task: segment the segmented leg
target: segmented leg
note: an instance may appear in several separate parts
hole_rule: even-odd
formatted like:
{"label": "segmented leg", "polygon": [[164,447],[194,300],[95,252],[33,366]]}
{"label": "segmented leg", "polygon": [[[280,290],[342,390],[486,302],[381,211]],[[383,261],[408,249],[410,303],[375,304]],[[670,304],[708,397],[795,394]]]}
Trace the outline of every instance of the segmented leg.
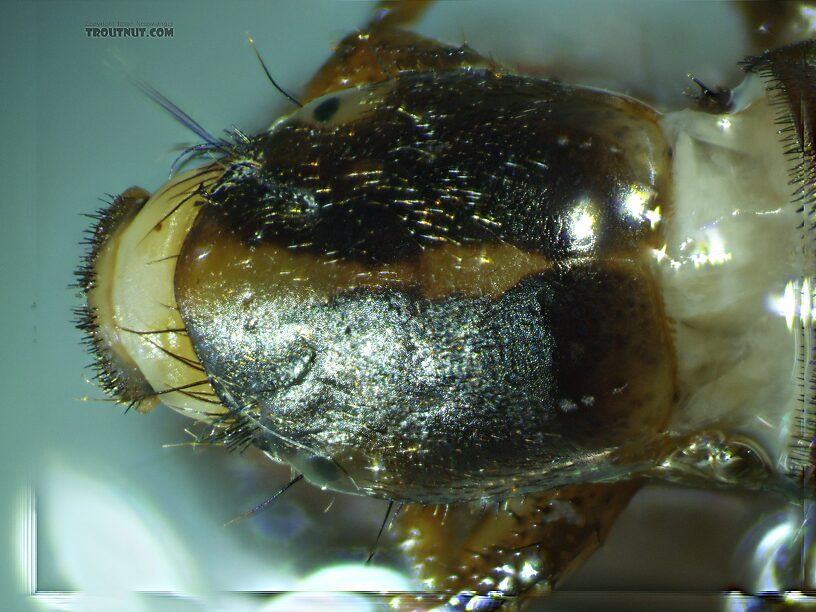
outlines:
{"label": "segmented leg", "polygon": [[331,92],[364,84],[387,80],[402,71],[448,70],[466,67],[495,67],[493,62],[465,46],[446,46],[438,42],[398,28],[417,18],[431,4],[425,0],[418,2],[382,3],[390,8],[380,10],[363,30],[346,36],[336,47],[331,57],[325,62],[305,88],[302,98],[304,103]]}
{"label": "segmented leg", "polygon": [[640,486],[638,480],[618,483],[568,486],[557,490],[511,499],[498,505],[453,505],[445,507],[406,506],[395,520],[394,532],[420,579],[432,594],[419,597],[401,597],[395,607],[406,610],[432,609],[446,602],[454,609],[465,609],[472,597],[492,598],[497,604],[548,592],[559,585],[603,543],[616,519]]}

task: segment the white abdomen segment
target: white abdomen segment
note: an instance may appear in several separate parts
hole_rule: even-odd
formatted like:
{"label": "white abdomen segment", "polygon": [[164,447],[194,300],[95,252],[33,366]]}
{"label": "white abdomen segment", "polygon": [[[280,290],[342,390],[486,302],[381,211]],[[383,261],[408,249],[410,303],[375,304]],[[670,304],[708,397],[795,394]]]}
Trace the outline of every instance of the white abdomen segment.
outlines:
{"label": "white abdomen segment", "polygon": [[657,253],[667,315],[672,319],[678,358],[679,401],[669,428],[677,433],[713,429],[728,432],[729,437],[744,435],[761,448],[779,471],[789,472],[788,451],[801,393],[797,325],[797,295],[805,277],[801,218],[792,202],[788,168],[773,108],[766,99],[758,77],[751,75],[737,91],[737,102],[743,109],[731,115],[716,115],[689,110],[666,114],[662,124],[673,148],[673,213],[666,221],[665,248]]}

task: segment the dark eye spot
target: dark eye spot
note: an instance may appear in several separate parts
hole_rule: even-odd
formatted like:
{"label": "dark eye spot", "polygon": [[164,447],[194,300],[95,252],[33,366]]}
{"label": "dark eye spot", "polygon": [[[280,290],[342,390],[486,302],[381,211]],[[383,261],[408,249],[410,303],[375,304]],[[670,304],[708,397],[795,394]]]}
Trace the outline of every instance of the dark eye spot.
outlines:
{"label": "dark eye spot", "polygon": [[327,99],[316,106],[313,112],[314,121],[323,122],[330,120],[338,110],[340,105],[340,99],[337,97],[333,97]]}

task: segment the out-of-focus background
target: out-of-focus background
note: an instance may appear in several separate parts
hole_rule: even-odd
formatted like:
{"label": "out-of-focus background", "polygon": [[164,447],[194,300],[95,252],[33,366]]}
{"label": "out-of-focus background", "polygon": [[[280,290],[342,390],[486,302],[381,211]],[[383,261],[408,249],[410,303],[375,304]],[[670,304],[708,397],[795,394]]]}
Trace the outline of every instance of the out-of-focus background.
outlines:
{"label": "out-of-focus background", "polygon": [[[325,607],[329,596],[267,595],[275,591],[411,590],[415,587],[396,553],[383,549],[372,567],[362,566],[385,511],[385,502],[330,494],[302,484],[261,514],[225,528],[224,523],[255,505],[287,481],[289,469],[269,466],[255,454],[189,446],[188,421],[161,408],[148,416],[127,413],[102,398],[84,366],[90,361],[71,322],[71,308],[80,302],[69,285],[82,253],[80,241],[100,198],[136,184],[152,190],[164,182],[180,148],[196,139],[128,82],[128,74],[149,82],[213,133],[233,125],[252,133],[291,108],[266,80],[246,41],[250,33],[279,83],[295,95],[329,53],[333,42],[368,20],[373,4],[322,0],[216,2],[5,1],[0,8],[2,96],[2,218],[0,222],[2,290],[2,402],[0,526],[0,610],[286,610]],[[682,108],[691,72],[713,86],[739,83],[736,61],[757,50],[741,14],[725,2],[673,3],[540,0],[533,2],[440,2],[417,26],[422,33],[469,45],[504,62],[551,76],[643,95],[662,108]],[[734,587],[769,591],[789,584],[788,546],[798,525],[798,508],[771,497],[651,487],[642,491],[615,527],[606,546],[551,600],[536,602],[540,609],[630,609],[634,602],[669,610],[745,609],[753,603],[721,594]],[[172,27],[172,36],[142,39],[89,37],[84,28],[121,23]],[[381,605],[369,597],[335,594],[330,599],[356,611]]]}

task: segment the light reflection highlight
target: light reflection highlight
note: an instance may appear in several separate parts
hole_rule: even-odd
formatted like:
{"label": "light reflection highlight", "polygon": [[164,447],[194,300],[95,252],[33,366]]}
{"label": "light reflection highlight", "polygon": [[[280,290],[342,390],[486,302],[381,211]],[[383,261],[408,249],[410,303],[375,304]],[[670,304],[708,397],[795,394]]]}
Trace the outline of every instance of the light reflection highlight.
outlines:
{"label": "light reflection highlight", "polygon": [[690,256],[690,260],[696,268],[706,265],[722,265],[732,259],[732,254],[727,251],[725,243],[720,233],[716,230],[706,230],[706,238],[698,242],[695,247]]}
{"label": "light reflection highlight", "polygon": [[638,188],[633,188],[624,193],[621,198],[624,212],[631,218],[638,222],[649,221],[651,231],[655,229],[662,219],[662,214],[659,206],[649,210],[648,206],[654,196],[654,192],[650,189]]}
{"label": "light reflection highlight", "polygon": [[778,563],[780,555],[785,555],[786,549],[792,544],[795,533],[795,528],[790,520],[786,520],[770,529],[761,539],[754,553],[754,566],[759,569],[754,586],[755,591],[761,592],[778,591],[782,586],[780,576],[778,576]]}
{"label": "light reflection highlight", "polygon": [[812,287],[810,279],[806,277],[798,280],[790,280],[786,284],[782,294],[770,294],[766,300],[766,307],[768,311],[785,319],[788,331],[792,331],[795,323],[806,327],[816,321],[816,304],[814,300],[813,291],[816,287]]}
{"label": "light reflection highlight", "polygon": [[64,468],[53,468],[47,480],[48,503],[44,505],[41,518],[49,535],[50,559],[71,588],[88,592],[132,591],[174,591],[192,588],[201,582],[197,575],[195,561],[164,520],[146,501],[123,496],[111,485],[85,474]]}
{"label": "light reflection highlight", "polygon": [[738,548],[739,556],[749,555],[751,560],[751,574],[747,578],[745,587],[748,592],[766,594],[780,593],[795,598],[797,589],[802,589],[802,582],[812,585],[816,579],[816,574],[805,576],[804,571],[814,572],[816,560],[816,549],[812,540],[808,536],[813,510],[811,503],[806,505],[807,511],[795,503],[789,509],[775,514],[760,523],[747,534]]}
{"label": "light reflection highlight", "polygon": [[596,220],[589,201],[582,201],[570,212],[568,230],[571,240],[576,248],[584,250],[590,249],[595,243],[596,238],[595,231]]}
{"label": "light reflection highlight", "polygon": [[[38,552],[53,569],[49,574],[57,577],[59,584],[40,585],[47,595],[36,594],[33,600],[44,609],[54,609],[55,596],[68,595],[68,608],[92,612],[112,609],[137,612],[150,612],[168,598],[192,609],[258,610],[257,597],[247,597],[242,591],[292,591],[288,595],[274,597],[268,610],[320,610],[340,604],[355,610],[380,609],[381,603],[354,591],[411,591],[417,588],[408,577],[392,569],[354,564],[328,566],[308,575],[298,574],[290,559],[281,557],[272,546],[264,558],[236,549],[237,536],[227,530],[211,532],[204,548],[179,526],[202,527],[202,517],[191,515],[188,507],[178,507],[178,516],[168,517],[149,499],[137,493],[137,485],[124,474],[105,469],[93,474],[65,466],[65,461],[55,460],[39,485],[46,494],[38,512],[45,544]],[[28,562],[22,555],[19,562],[23,570],[37,561]],[[35,541],[30,533],[25,542]]]}
{"label": "light reflection highlight", "polygon": [[[667,254],[667,244],[659,250],[655,249],[651,250],[652,257],[659,263],[666,262],[673,270],[679,270],[687,268],[689,264],[695,269],[712,266],[722,266],[733,259],[733,255],[727,248],[725,241],[717,229],[708,229],[702,239],[698,240],[689,237],[680,243],[679,248],[681,255],[676,259]],[[652,212],[659,214],[659,207]]]}
{"label": "light reflection highlight", "polygon": [[797,284],[793,281],[789,281],[786,285],[782,295],[773,294],[768,297],[767,304],[768,311],[783,317],[785,319],[788,331],[792,331],[794,321],[796,314],[796,307],[797,303],[796,294]]}
{"label": "light reflection highlight", "polygon": [[631,217],[636,220],[641,220],[644,218],[646,211],[646,205],[650,196],[647,191],[640,189],[633,189],[624,197],[623,202],[624,208]]}
{"label": "light reflection highlight", "polygon": [[[378,592],[402,592],[414,590],[415,586],[403,576],[390,569],[375,567],[367,567],[360,564],[346,564],[320,570],[301,580],[297,587],[297,591],[276,598],[266,606],[262,608],[263,612],[287,612],[294,610],[324,612],[327,608],[357,610],[364,612],[384,609],[382,602],[354,591],[365,593]],[[338,594],[345,590],[348,594]]]}
{"label": "light reflection highlight", "polygon": [[807,4],[800,4],[800,13],[803,19],[805,28],[805,34],[812,35],[816,30],[816,9],[815,9]]}

